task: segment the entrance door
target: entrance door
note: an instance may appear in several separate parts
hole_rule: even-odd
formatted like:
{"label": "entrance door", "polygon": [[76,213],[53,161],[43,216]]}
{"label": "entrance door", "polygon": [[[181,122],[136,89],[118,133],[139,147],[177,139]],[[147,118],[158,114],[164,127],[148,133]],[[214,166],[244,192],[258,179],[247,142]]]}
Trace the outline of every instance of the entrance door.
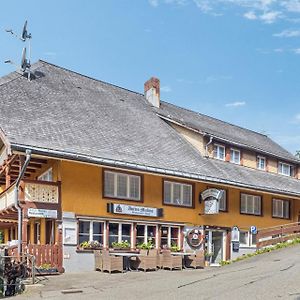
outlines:
{"label": "entrance door", "polygon": [[221,231],[212,231],[211,234],[211,245],[212,251],[211,264],[216,264],[220,263],[223,259],[223,232]]}

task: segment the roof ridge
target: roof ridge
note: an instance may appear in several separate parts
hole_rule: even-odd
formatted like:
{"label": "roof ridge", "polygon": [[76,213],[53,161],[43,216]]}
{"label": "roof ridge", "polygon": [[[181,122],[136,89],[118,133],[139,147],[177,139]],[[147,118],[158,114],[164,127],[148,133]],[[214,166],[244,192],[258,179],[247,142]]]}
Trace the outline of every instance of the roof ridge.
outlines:
{"label": "roof ridge", "polygon": [[[239,125],[236,125],[232,123],[218,119],[219,118],[214,117],[198,112],[194,111],[191,109],[179,106],[175,104],[165,101],[160,101],[165,103],[176,107],[187,111],[190,112],[194,113],[198,115],[201,115],[220,122],[225,123],[231,126],[237,127],[241,129],[249,131],[256,134],[260,135],[269,139],[268,135],[264,134],[258,132]],[[273,141],[272,138],[271,140]]]}
{"label": "roof ridge", "polygon": [[39,59],[39,61],[45,64],[47,64],[56,67],[56,68],[64,70],[75,74],[97,82],[100,82],[114,87],[119,88],[126,91],[134,93],[139,95],[144,96],[142,93],[125,88],[112,83],[95,78],[87,75],[82,74],[76,71],[69,69],[65,67],[60,66],[53,63],[51,63],[41,59]]}

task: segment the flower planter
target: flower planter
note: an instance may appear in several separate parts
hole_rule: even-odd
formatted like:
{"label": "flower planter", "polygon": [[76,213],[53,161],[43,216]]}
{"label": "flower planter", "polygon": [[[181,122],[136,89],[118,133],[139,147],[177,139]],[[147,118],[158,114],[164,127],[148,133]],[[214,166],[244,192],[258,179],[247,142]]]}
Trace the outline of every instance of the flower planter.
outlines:
{"label": "flower planter", "polygon": [[52,275],[57,274],[59,273],[57,269],[58,268],[46,268],[48,269],[40,268],[36,268],[36,275]]}
{"label": "flower planter", "polygon": [[123,253],[127,252],[130,252],[131,250],[131,248],[121,248],[115,247],[117,248],[113,248],[112,251],[115,252],[125,252]]}

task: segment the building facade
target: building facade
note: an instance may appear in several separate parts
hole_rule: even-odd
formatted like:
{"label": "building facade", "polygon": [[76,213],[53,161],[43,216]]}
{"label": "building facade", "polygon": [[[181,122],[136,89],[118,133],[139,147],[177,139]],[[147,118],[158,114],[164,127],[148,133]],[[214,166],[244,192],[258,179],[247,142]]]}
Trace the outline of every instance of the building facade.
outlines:
{"label": "building facade", "polygon": [[[18,227],[18,210],[22,211],[22,241],[24,249],[30,245],[61,245],[62,264],[66,271],[93,270],[93,250],[82,246],[87,242],[98,241],[98,247],[110,248],[117,242],[127,241],[132,249],[143,243],[151,242],[155,248],[176,247],[181,249],[202,248],[211,254],[210,263],[219,263],[256,249],[256,229],[260,229],[299,221],[300,201],[299,160],[268,137],[264,135],[161,101],[159,89],[159,80],[153,78],[146,82],[144,94],[137,93],[72,72],[39,60],[33,67],[34,78],[30,81],[15,72],[0,80],[1,169],[0,180],[2,192],[0,196],[0,228],[3,232],[5,243],[19,240]],[[237,253],[232,244],[232,228],[239,228],[239,248]],[[26,150],[28,163],[23,175],[22,170],[26,161]]]}

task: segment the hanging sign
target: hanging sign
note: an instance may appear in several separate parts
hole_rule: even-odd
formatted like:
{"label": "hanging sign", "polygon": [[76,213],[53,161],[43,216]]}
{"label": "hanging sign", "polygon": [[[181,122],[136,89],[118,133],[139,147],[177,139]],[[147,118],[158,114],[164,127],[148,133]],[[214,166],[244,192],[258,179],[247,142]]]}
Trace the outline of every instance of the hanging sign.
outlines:
{"label": "hanging sign", "polygon": [[163,209],[156,208],[150,207],[138,206],[122,204],[109,203],[107,206],[107,211],[111,213],[118,214],[135,215],[139,216],[156,217],[162,217],[163,215]]}
{"label": "hanging sign", "polygon": [[204,202],[204,213],[207,214],[218,214],[219,212],[219,200],[222,198],[224,191],[222,190],[211,188],[206,190],[201,193],[201,197]]}
{"label": "hanging sign", "polygon": [[28,208],[28,217],[44,218],[48,218],[57,219],[57,210],[38,209],[32,208]]}
{"label": "hanging sign", "polygon": [[234,242],[239,242],[240,240],[240,232],[238,227],[236,226],[235,225],[232,229],[231,234],[231,241]]}

